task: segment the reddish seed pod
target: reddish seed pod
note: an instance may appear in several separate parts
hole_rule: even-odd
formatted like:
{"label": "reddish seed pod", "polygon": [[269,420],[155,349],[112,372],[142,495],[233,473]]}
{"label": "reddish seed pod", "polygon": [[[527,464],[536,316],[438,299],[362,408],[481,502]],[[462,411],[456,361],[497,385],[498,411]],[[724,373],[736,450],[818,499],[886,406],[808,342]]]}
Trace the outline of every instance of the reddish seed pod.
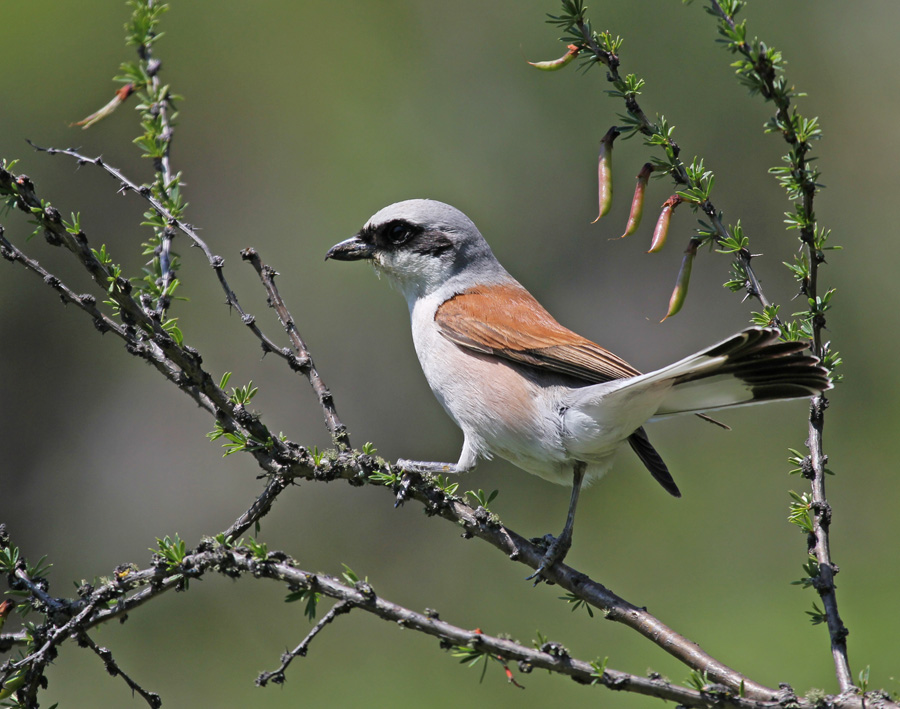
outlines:
{"label": "reddish seed pod", "polygon": [[673,195],[663,203],[661,212],[656,225],[648,253],[656,253],[664,247],[667,237],[672,215],[675,208],[684,200],[678,195]]}
{"label": "reddish seed pod", "polygon": [[558,59],[554,60],[535,62],[527,62],[531,65],[543,71],[557,71],[570,63],[578,54],[581,50],[575,45],[571,44],[567,46],[568,52]]}
{"label": "reddish seed pod", "polygon": [[86,129],[109,115],[135,91],[134,85],[130,83],[124,85],[116,91],[112,100],[100,109],[80,121],[72,124]]}
{"label": "reddish seed pod", "polygon": [[128,83],[119,88],[116,92],[116,96],[122,101],[128,98],[134,92],[135,88],[132,83]]}
{"label": "reddish seed pod", "polygon": [[650,175],[653,171],[653,165],[650,163],[645,163],[638,175],[628,221],[626,225],[626,229],[621,238],[631,235],[637,230],[641,222],[644,202],[644,198]]}
{"label": "reddish seed pod", "polygon": [[15,602],[10,599],[7,599],[0,603],[0,629],[2,629],[7,617],[15,606]]}
{"label": "reddish seed pod", "polygon": [[612,167],[611,163],[613,143],[621,131],[613,125],[602,138],[598,158],[598,196],[599,208],[598,217],[590,223],[595,223],[609,212],[612,204],[613,190]]}
{"label": "reddish seed pod", "polygon": [[692,238],[687,248],[684,253],[681,266],[677,278],[675,287],[670,297],[667,315],[659,322],[663,322],[668,318],[674,315],[680,311],[685,301],[688,290],[692,267],[693,260],[696,255],[700,242]]}

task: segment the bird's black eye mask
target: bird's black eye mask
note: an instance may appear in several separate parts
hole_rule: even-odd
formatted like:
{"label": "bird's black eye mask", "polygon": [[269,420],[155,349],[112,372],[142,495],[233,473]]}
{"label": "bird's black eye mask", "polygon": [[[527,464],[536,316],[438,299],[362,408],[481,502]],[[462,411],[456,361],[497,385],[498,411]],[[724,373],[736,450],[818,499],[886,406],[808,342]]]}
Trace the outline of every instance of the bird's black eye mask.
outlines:
{"label": "bird's black eye mask", "polygon": [[389,251],[407,250],[413,253],[425,255],[439,255],[453,248],[452,242],[446,233],[438,229],[428,230],[421,226],[402,219],[397,219],[378,225],[367,225],[359,232],[358,237],[365,242],[374,245],[378,250]]}

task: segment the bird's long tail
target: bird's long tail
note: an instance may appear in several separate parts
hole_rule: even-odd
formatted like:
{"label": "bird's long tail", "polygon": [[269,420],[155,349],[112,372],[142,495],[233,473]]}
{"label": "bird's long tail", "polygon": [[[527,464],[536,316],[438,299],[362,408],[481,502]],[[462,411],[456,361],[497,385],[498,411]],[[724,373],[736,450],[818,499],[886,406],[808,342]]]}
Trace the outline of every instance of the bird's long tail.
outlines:
{"label": "bird's long tail", "polygon": [[720,343],[642,377],[646,383],[670,381],[671,386],[656,412],[656,416],[705,411],[733,406],[747,405],[771,401],[814,396],[832,387],[827,371],[814,356],[804,353],[808,345],[798,341],[783,342],[778,340],[780,333],[772,328],[750,328]]}

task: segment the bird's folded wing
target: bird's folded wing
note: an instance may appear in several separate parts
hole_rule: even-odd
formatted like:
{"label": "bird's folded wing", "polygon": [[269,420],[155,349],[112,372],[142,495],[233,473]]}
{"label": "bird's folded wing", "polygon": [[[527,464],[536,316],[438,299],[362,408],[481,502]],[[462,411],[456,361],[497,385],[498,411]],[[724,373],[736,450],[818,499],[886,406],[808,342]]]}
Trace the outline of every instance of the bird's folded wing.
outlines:
{"label": "bird's folded wing", "polygon": [[[443,335],[460,346],[538,368],[572,376],[588,384],[598,383],[640,375],[639,371],[609,351],[560,325],[526,290],[517,284],[474,288],[448,299],[436,310],[435,321]],[[629,444],[657,481],[671,494],[677,497],[681,494],[664,462],[650,443],[642,427],[628,437]]]}
{"label": "bird's folded wing", "polygon": [[560,325],[524,288],[516,283],[473,288],[456,295],[444,302],[436,311],[435,322],[446,337],[460,346],[538,368],[576,377],[587,383],[596,383],[640,375],[639,371],[606,349]]}

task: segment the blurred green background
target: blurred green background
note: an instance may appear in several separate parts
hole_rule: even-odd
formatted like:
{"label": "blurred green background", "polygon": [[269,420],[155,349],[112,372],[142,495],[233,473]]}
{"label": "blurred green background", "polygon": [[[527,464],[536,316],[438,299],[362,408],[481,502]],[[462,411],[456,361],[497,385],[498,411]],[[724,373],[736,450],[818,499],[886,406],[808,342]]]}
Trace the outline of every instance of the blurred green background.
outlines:
{"label": "blurred green background", "polygon": [[[544,13],[558,11],[557,0],[174,3],[156,50],[173,91],[184,96],[174,144],[173,165],[184,172],[190,220],[227,264],[227,275],[246,307],[276,339],[280,331],[252,269],[240,262],[238,250],[251,244],[281,273],[280,286],[357,447],[371,440],[385,457],[455,460],[462,437],[434,400],[415,361],[403,300],[365,266],[322,262],[323,253],[387,203],[411,197],[433,197],[459,206],[479,225],[500,259],[564,324],[610,347],[642,370],[659,366],[743,328],[754,306],[720,289],[729,267],[725,256],[701,254],[683,313],[659,325],[694,218],[686,209],[677,213],[666,251],[646,256],[654,215],[649,212],[639,234],[620,242],[634,176],[649,154],[637,139],[615,145],[616,202],[612,214],[595,226],[595,150],[622,107],[607,97],[603,72],[544,74],[524,62],[563,54]],[[0,518],[29,559],[48,554],[55,594],[131,560],[145,566],[155,537],[178,533],[190,544],[227,527],[261,489],[254,463],[205,440],[212,422],[185,397],[19,267],[0,264]],[[832,394],[826,432],[835,561],[841,566],[837,590],[855,673],[871,664],[871,685],[898,691],[898,557],[900,480],[890,443],[898,427],[896,281],[893,253],[898,75],[895,48],[900,5],[881,2],[757,2],[747,10],[751,31],[784,51],[806,115],[819,115],[827,137],[816,149],[827,188],[816,204],[820,222],[846,250],[831,255],[822,280],[839,290],[829,324],[847,382]],[[836,691],[826,630],[804,616],[816,596],[788,584],[802,575],[806,541],[787,521],[788,489],[803,489],[803,480],[787,477],[787,447],[803,448],[806,406],[796,402],[721,414],[734,429],[729,434],[688,417],[654,425],[650,433],[685,494],[680,501],[665,495],[627,451],[612,474],[583,495],[570,561],[761,683]],[[137,681],[162,695],[166,706],[538,706],[595,702],[611,707],[653,706],[652,700],[582,687],[539,671],[521,678],[525,692],[509,686],[498,664],[483,679],[438,649],[437,642],[356,613],[338,620],[290,669],[285,687],[255,688],[252,680],[304,636],[310,625],[277,584],[209,577],[93,634]],[[262,527],[261,539],[296,556],[306,568],[338,575],[345,562],[388,598],[416,609],[436,608],[448,622],[531,641],[539,630],[583,659],[609,657],[609,667],[641,674],[651,668],[681,683],[688,670],[628,629],[568,610],[554,587],[531,588],[522,568],[411,504],[395,510],[385,490],[303,483],[284,494]],[[132,104],[87,132],[68,126],[108,101],[118,64],[133,57],[121,39],[128,9],[118,1],[4,3],[1,33],[6,60],[0,76],[0,157],[13,158],[63,214],[78,210],[93,247],[105,243],[132,274],[140,271],[143,203],[99,171],[32,151],[23,140],[101,155],[139,181],[151,173],[130,140],[138,134]],[[798,245],[781,223],[788,204],[766,168],[779,163],[785,144],[760,130],[770,108],[739,86],[700,1],[589,2],[595,28],[623,35],[622,67],[648,80],[641,103],[650,115],[665,113],[687,160],[700,154],[717,176],[714,200],[730,223],[743,220],[767,294],[789,313],[802,307],[784,267]],[[274,357],[261,360],[259,346],[228,307],[203,256],[179,239],[186,304],[175,305],[187,343],[200,348],[209,371],[261,386],[255,403],[269,426],[310,447],[330,443],[309,387]],[[461,481],[461,489],[501,490],[492,507],[512,528],[528,536],[560,531],[570,493],[494,460]],[[44,704],[77,707],[138,705],[92,654],[69,643],[51,669]],[[16,214],[3,217],[8,237],[79,292],[98,291],[63,252],[51,248]],[[654,181],[647,204],[661,204],[671,187]]]}

